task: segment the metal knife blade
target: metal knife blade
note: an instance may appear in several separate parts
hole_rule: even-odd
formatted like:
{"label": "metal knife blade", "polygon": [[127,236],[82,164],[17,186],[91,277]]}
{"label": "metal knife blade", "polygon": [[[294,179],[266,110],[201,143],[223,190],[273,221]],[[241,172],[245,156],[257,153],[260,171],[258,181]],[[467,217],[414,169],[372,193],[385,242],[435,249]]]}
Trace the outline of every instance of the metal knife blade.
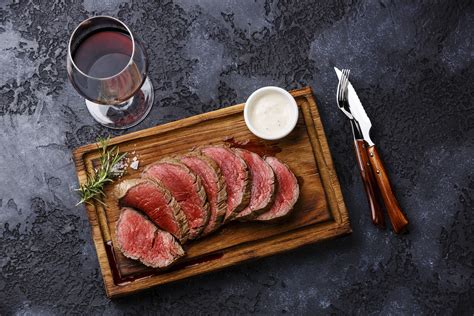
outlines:
{"label": "metal knife blade", "polygon": [[[370,131],[372,124],[364,109],[356,92],[349,80],[348,87],[348,100],[350,111],[354,118],[359,124],[364,140],[368,143],[369,146],[373,146],[374,144],[370,137]],[[334,67],[336,73],[339,80],[340,80],[342,73],[338,68]]]}

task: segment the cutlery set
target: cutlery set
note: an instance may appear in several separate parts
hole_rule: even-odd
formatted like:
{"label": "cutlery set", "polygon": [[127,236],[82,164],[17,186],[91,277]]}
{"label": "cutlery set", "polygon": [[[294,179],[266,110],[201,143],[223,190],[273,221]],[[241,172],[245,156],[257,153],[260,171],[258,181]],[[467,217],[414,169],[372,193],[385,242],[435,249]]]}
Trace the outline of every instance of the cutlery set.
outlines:
{"label": "cutlery set", "polygon": [[340,70],[335,68],[336,73],[339,80],[337,91],[337,104],[339,108],[349,119],[351,124],[354,141],[354,146],[358,165],[371,211],[371,217],[373,224],[381,228],[385,228],[384,216],[382,211],[381,202],[383,202],[394,231],[397,234],[405,231],[408,225],[408,220],[401,208],[395,196],[386,170],[383,164],[379,153],[375,145],[370,136],[370,132],[372,124],[363,107],[355,90],[349,80],[350,70],[346,69]]}

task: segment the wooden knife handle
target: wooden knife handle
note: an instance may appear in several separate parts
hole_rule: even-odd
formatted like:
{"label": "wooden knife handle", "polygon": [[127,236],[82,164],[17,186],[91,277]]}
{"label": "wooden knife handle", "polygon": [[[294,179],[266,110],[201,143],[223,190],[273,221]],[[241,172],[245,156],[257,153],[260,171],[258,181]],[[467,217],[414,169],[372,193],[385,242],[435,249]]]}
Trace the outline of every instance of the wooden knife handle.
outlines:
{"label": "wooden knife handle", "polygon": [[385,223],[384,218],[381,207],[379,203],[377,187],[377,183],[372,170],[370,164],[365,141],[361,139],[354,139],[354,142],[358,165],[362,179],[369,204],[370,209],[371,213],[371,217],[373,224],[381,228],[385,228]]}
{"label": "wooden knife handle", "polygon": [[408,223],[408,219],[402,211],[391,186],[388,174],[383,164],[380,156],[375,146],[370,146],[367,150],[369,155],[369,159],[377,182],[378,184],[378,188],[380,192],[382,197],[394,231],[396,233],[400,233],[404,231],[407,227]]}

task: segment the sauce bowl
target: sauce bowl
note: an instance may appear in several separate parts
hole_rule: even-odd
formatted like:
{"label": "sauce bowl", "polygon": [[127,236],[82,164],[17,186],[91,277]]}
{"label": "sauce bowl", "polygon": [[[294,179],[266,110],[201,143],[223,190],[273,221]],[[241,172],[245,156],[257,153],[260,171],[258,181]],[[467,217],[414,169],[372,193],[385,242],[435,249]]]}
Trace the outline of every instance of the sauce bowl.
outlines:
{"label": "sauce bowl", "polygon": [[273,86],[268,86],[259,89],[252,93],[247,100],[244,107],[244,118],[247,126],[253,134],[260,138],[268,140],[277,140],[285,137],[295,128],[298,118],[298,107],[296,101],[290,93],[281,88]]}

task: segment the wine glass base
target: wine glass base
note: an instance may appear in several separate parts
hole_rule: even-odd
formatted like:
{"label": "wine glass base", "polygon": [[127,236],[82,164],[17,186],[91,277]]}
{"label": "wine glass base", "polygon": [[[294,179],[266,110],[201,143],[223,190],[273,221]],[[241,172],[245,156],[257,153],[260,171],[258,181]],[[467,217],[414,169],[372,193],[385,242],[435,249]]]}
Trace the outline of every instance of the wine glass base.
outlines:
{"label": "wine glass base", "polygon": [[128,101],[119,107],[117,106],[102,105],[86,100],[86,104],[89,111],[92,116],[97,122],[106,127],[113,129],[126,129],[134,126],[141,122],[148,114],[153,106],[154,96],[154,92],[152,84],[148,77],[147,77],[140,90]]}

